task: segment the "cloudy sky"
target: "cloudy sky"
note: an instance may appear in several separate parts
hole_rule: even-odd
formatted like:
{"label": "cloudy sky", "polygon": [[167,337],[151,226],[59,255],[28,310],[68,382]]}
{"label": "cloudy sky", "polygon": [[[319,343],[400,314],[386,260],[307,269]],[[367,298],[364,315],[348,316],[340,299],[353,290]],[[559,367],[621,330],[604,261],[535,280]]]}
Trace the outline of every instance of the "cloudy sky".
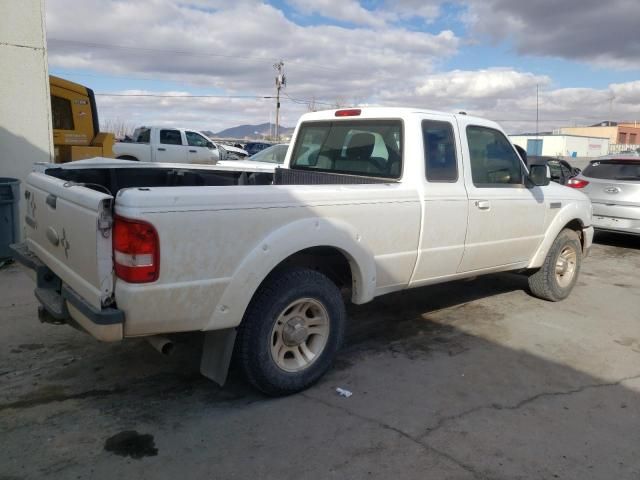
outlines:
{"label": "cloudy sky", "polygon": [[535,131],[536,85],[539,89],[540,130],[607,120],[611,111],[613,120],[640,120],[640,42],[637,0],[448,0],[275,0],[263,2],[255,0],[46,0],[49,72],[92,87],[96,93],[101,120],[182,126],[215,131],[244,123],[257,124],[275,120],[275,100],[262,98],[275,95],[273,64],[282,58],[288,83],[282,102],[282,124],[292,127],[312,102],[319,109],[340,105],[410,106],[448,111],[465,111],[498,120],[510,132]]}

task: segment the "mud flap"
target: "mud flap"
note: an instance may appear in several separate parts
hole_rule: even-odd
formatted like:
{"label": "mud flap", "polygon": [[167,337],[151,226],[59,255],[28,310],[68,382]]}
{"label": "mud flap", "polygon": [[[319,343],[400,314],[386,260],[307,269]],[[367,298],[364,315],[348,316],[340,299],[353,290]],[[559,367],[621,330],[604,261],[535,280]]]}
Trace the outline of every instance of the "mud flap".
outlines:
{"label": "mud flap", "polygon": [[219,330],[205,332],[203,348],[200,367],[200,371],[202,375],[212,380],[222,387],[226,381],[228,371],[232,356],[236,336],[237,332],[235,328]]}

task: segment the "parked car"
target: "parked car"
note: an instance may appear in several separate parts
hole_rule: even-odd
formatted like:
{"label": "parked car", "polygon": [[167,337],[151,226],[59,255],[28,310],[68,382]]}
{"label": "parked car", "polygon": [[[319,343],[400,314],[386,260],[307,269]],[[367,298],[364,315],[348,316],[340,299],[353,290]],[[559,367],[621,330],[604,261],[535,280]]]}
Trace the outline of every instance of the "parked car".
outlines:
{"label": "parked car", "polygon": [[251,156],[247,160],[251,161],[271,163],[278,164],[283,164],[290,144],[277,144],[266,148]]}
{"label": "parked car", "polygon": [[242,160],[248,157],[248,152],[240,147],[215,142],[211,141],[214,145],[218,147],[220,154],[220,160]]}
{"label": "parked car", "polygon": [[232,351],[250,383],[267,394],[278,395],[300,391],[318,380],[328,370],[344,338],[346,319],[343,291],[349,291],[352,303],[362,304],[386,293],[501,271],[525,273],[534,296],[557,302],[569,296],[592,241],[591,203],[583,193],[549,182],[545,165],[527,169],[499,124],[477,117],[404,108],[363,108],[307,113],[299,121],[283,167],[272,172],[215,165],[143,164],[108,159],[41,165],[24,181],[26,243],[14,246],[16,259],[36,271],[40,319],[50,323],[69,323],[106,342],[145,336],[161,351],[170,340],[162,335],[188,331],[206,331],[201,364],[202,374],[224,384]]}
{"label": "parked car", "polygon": [[246,151],[235,147],[218,145],[199,131],[180,128],[158,127],[147,127],[143,126],[136,129],[130,140],[115,143],[113,147],[114,154],[117,159],[150,162],[181,163],[197,163],[214,164],[220,160],[247,157]]}
{"label": "parked car", "polygon": [[537,164],[545,164],[549,166],[551,176],[551,180],[562,185],[566,185],[569,179],[574,177],[579,174],[581,170],[579,168],[571,166],[568,161],[559,158],[546,156],[528,156],[528,165]]}
{"label": "parked car", "polygon": [[274,144],[263,142],[250,142],[245,145],[244,150],[247,151],[248,155],[251,156],[255,154],[264,149],[268,148]]}
{"label": "parked car", "polygon": [[285,159],[289,144],[277,144],[269,147],[243,160],[225,161],[218,162],[218,165],[230,166],[238,168],[246,168],[244,167],[258,168],[264,171],[269,171],[273,172],[278,166],[283,164]]}
{"label": "parked car", "polygon": [[594,160],[577,176],[569,180],[568,186],[581,190],[590,197],[593,207],[593,226],[598,230],[606,230],[634,234],[640,234],[640,157],[615,155]]}

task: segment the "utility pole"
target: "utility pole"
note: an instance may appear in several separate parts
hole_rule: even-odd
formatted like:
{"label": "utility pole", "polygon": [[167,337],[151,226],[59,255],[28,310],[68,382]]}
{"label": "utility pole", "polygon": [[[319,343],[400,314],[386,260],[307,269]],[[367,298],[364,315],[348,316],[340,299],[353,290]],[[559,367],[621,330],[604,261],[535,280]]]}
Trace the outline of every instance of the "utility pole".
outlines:
{"label": "utility pole", "polygon": [[536,138],[538,138],[538,134],[540,130],[539,130],[538,126],[539,114],[538,115],[540,100],[539,102],[538,89],[538,85],[536,82]]}
{"label": "utility pole", "polygon": [[284,74],[284,63],[281,59],[279,62],[273,65],[273,66],[277,73],[275,80],[277,92],[276,99],[277,100],[276,107],[275,132],[275,138],[277,143],[279,140],[279,121],[280,99],[280,91],[286,84],[286,78]]}

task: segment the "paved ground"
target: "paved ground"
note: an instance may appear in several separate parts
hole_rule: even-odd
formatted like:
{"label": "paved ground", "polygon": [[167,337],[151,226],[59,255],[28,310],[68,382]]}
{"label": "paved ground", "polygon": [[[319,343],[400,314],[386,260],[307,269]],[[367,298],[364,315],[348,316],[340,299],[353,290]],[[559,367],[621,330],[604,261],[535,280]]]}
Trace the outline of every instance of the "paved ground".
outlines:
{"label": "paved ground", "polygon": [[[351,309],[349,343],[335,368],[319,384],[302,394],[280,399],[268,399],[252,391],[235,372],[228,386],[220,389],[197,374],[197,337],[182,337],[175,357],[162,357],[140,340],[113,345],[101,344],[69,328],[38,324],[30,281],[17,266],[0,271],[0,478],[97,479],[130,478],[296,478],[465,479],[469,478],[592,479],[640,479],[640,239],[601,235],[570,299],[555,305],[528,296],[523,279],[509,273],[385,296],[368,305]],[[334,394],[339,385],[355,392],[347,399]]]}

